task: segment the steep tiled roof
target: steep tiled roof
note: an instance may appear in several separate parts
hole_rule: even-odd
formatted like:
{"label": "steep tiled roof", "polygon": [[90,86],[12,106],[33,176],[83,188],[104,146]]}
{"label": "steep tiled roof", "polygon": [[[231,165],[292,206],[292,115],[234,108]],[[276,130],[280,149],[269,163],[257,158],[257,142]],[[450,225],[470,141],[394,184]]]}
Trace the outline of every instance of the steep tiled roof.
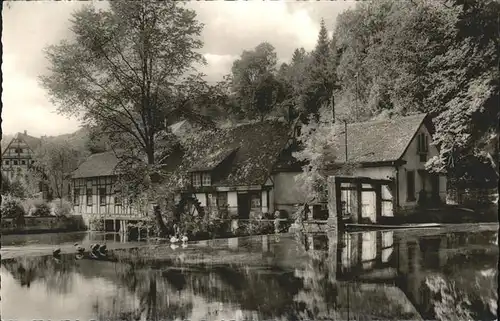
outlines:
{"label": "steep tiled roof", "polygon": [[207,171],[215,169],[218,166],[225,160],[233,153],[237,151],[237,148],[231,146],[227,146],[227,147],[217,150],[211,154],[210,154],[190,168],[190,172],[199,171]]}
{"label": "steep tiled roof", "polygon": [[[32,151],[34,151],[39,147],[41,143],[41,139],[36,137],[31,136],[20,132],[16,134],[15,138],[16,138],[25,142],[29,147]],[[12,140],[7,143],[8,144],[2,145],[1,149],[2,155],[10,144],[11,144]]]}
{"label": "steep tiled roof", "polygon": [[265,121],[265,122],[241,125],[230,129],[224,130],[215,143],[211,144],[207,144],[207,149],[198,160],[198,164],[204,160],[208,160],[210,155],[214,154],[218,151],[225,153],[229,150],[233,150],[237,149],[234,155],[224,167],[227,167],[227,171],[212,185],[221,186],[233,186],[256,185],[264,184],[270,173],[273,166],[277,160],[279,155],[286,146],[289,140],[289,130],[287,125],[278,121]]}
{"label": "steep tiled roof", "polygon": [[97,177],[104,176],[109,176],[114,175],[114,170],[117,165],[119,161],[113,152],[109,151],[109,152],[94,154],[88,157],[73,173],[73,178]]}
{"label": "steep tiled roof", "polygon": [[38,148],[41,143],[41,139],[39,138],[34,137],[27,134],[22,133],[18,133],[17,136],[17,138],[23,140],[33,151],[37,148]]}
{"label": "steep tiled roof", "polygon": [[[349,162],[364,163],[370,163],[392,161],[399,160],[403,155],[407,147],[424,121],[426,114],[418,114],[409,116],[389,119],[390,120],[373,121],[347,124],[347,158]],[[335,156],[336,156],[335,163],[344,163],[346,159],[345,150],[345,130],[344,125],[339,124],[336,133],[334,140]]]}
{"label": "steep tiled roof", "polygon": [[[213,185],[218,186],[229,186],[258,185],[263,184],[268,177],[273,165],[288,142],[288,125],[277,121],[267,121],[259,123],[247,124],[227,129],[221,129],[209,141],[205,141],[203,136],[197,143],[198,147],[193,150],[194,155],[186,154],[172,155],[166,162],[165,170],[173,170],[182,164],[192,171],[212,170],[222,163],[224,168]],[[73,174],[73,178],[103,176],[112,175],[119,161],[112,151],[91,155]],[[186,164],[186,160],[194,165]]]}

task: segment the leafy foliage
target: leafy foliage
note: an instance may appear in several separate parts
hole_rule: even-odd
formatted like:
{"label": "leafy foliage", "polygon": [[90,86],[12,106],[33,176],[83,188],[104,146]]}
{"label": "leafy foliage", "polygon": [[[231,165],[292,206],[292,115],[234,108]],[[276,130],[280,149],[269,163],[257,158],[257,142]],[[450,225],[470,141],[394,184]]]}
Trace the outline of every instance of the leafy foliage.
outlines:
{"label": "leafy foliage", "polygon": [[68,175],[77,168],[83,156],[80,151],[75,150],[73,146],[67,141],[62,142],[50,141],[46,141],[39,147],[35,153],[35,159],[34,170],[43,180],[49,187],[55,197],[62,198],[65,194],[65,187],[69,183],[69,179]]}
{"label": "leafy foliage", "polygon": [[36,196],[35,195],[37,190],[36,181],[36,176],[32,172],[22,173],[20,171],[12,181],[3,174],[2,175],[2,184],[1,195],[10,195],[17,198],[24,199]]}
{"label": "leafy foliage", "polygon": [[406,114],[410,112],[429,112],[435,124],[434,143],[440,147],[440,155],[429,162],[429,168],[463,179],[474,179],[484,182],[495,173],[490,169],[497,167],[498,143],[497,127],[498,109],[498,42],[497,21],[500,5],[495,1],[450,1],[436,2],[420,0],[408,2],[382,1],[359,3],[355,9],[340,14],[334,36],[340,56],[339,64],[336,70],[341,86],[337,93],[336,108],[340,117],[350,120],[362,120],[383,114]]}
{"label": "leafy foliage", "polygon": [[24,221],[25,212],[20,199],[12,196],[2,196],[1,209],[2,217],[10,218],[14,218],[17,223],[23,223]]}
{"label": "leafy foliage", "polygon": [[44,216],[49,216],[53,213],[49,204],[42,200],[38,200],[33,204],[34,206],[31,210],[30,215],[33,216],[39,216],[37,217]]}
{"label": "leafy foliage", "polygon": [[276,77],[276,72],[277,56],[274,47],[270,44],[265,42],[258,45],[254,50],[248,51],[243,51],[241,58],[233,62],[231,80],[232,90],[236,93],[237,101],[241,106],[243,114],[249,119],[259,118],[263,120],[265,116],[271,113],[284,99],[284,90],[281,83]]}
{"label": "leafy foliage", "polygon": [[87,6],[73,14],[72,27],[74,37],[47,49],[47,57],[50,63],[50,74],[41,78],[42,85],[46,88],[62,114],[79,116],[84,124],[100,130],[98,134],[106,139],[120,161],[117,171],[138,197],[144,197],[149,200],[154,200],[157,181],[162,164],[162,158],[167,157],[177,144],[176,138],[166,126],[182,118],[210,127],[214,124],[200,112],[200,106],[211,106],[224,99],[223,86],[207,84],[201,75],[195,73],[194,64],[205,62],[198,50],[202,45],[200,38],[203,25],[197,21],[195,11],[185,8],[185,3],[171,2],[142,1],[138,2],[112,2],[109,10],[98,10],[92,6]]}
{"label": "leafy foliage", "polygon": [[68,201],[64,199],[57,199],[53,200],[51,205],[52,205],[54,212],[55,216],[60,217],[66,217],[70,216],[73,210],[73,208],[72,204]]}
{"label": "leafy foliage", "polygon": [[332,169],[335,169],[337,175],[341,174],[350,175],[357,166],[357,164],[348,162],[340,168],[334,167],[336,157],[332,147],[335,137],[342,134],[338,132],[340,127],[332,125],[333,123],[320,119],[319,123],[312,119],[307,125],[302,126],[300,135],[298,139],[301,148],[298,152],[294,153],[294,157],[300,162],[305,161],[306,165],[304,165],[300,174],[296,176],[296,181],[301,188],[303,195],[307,195],[309,199],[306,203],[313,201],[324,200],[326,193],[326,188],[327,184],[326,180],[329,173],[331,174]]}
{"label": "leafy foliage", "polygon": [[100,217],[96,215],[92,215],[89,219],[89,226],[90,230],[97,231],[104,231],[104,221]]}

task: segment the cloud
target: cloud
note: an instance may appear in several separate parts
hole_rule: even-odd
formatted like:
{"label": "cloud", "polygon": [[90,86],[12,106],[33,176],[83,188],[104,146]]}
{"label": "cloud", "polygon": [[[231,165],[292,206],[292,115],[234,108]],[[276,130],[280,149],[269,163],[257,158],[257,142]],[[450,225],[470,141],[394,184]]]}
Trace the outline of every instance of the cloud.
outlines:
{"label": "cloud", "polygon": [[68,119],[55,113],[56,109],[49,101],[44,90],[39,85],[36,78],[27,75],[19,71],[16,67],[20,64],[17,57],[10,55],[3,55],[2,71],[3,79],[2,85],[3,89],[2,96],[2,131],[11,134],[25,130],[30,134],[35,136],[48,135],[55,135],[63,133],[70,133],[76,131],[79,127],[79,121],[72,119]]}
{"label": "cloud", "polygon": [[289,59],[296,47],[304,47],[309,50],[314,47],[319,29],[319,24],[309,17],[306,10],[302,9],[291,11],[285,2],[236,1],[232,2],[193,2],[189,5],[196,10],[200,21],[206,24],[203,33],[205,52],[213,54],[238,56],[244,50],[253,48],[265,40],[275,46],[278,56],[282,59]]}

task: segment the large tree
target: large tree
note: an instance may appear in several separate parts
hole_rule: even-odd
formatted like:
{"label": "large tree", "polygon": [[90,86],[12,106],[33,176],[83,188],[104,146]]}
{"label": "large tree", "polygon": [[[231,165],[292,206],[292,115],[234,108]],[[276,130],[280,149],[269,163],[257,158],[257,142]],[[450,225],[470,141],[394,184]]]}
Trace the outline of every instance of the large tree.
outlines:
{"label": "large tree", "polygon": [[69,195],[65,189],[68,185],[70,177],[69,175],[77,168],[80,162],[85,155],[75,149],[66,141],[61,142],[55,141],[44,141],[35,153],[35,163],[33,167],[33,171],[50,189],[53,198],[62,198]]}
{"label": "large tree", "polygon": [[158,171],[160,143],[166,146],[165,140],[172,140],[173,136],[168,134],[168,124],[182,117],[200,121],[206,120],[197,113],[197,107],[214,94],[214,88],[206,83],[201,75],[196,74],[193,65],[205,62],[198,50],[203,46],[199,36],[203,26],[197,21],[195,12],[186,8],[182,2],[132,1],[112,1],[108,10],[98,10],[90,5],[74,13],[71,28],[73,37],[47,49],[47,57],[50,64],[50,74],[41,77],[42,85],[46,88],[62,114],[80,116],[84,123],[102,129],[113,149],[125,165],[123,169],[140,173],[137,178],[146,177],[146,187],[150,185],[149,175]]}
{"label": "large tree", "polygon": [[295,50],[290,63],[282,65],[278,73],[278,78],[282,81],[286,96],[285,105],[290,108],[289,114],[294,118],[300,117],[302,122],[307,123],[311,115],[316,121],[319,120],[321,111],[325,109],[331,110],[333,106],[333,95],[337,85],[336,69],[337,63],[337,51],[334,42],[329,37],[324,21],[321,21],[320,29],[316,46],[312,52],[308,53],[302,48]]}
{"label": "large tree", "polygon": [[308,69],[308,75],[309,75],[303,100],[304,108],[308,115],[313,115],[318,121],[321,108],[332,108],[333,100],[333,94],[337,84],[336,70],[336,47],[332,40],[329,39],[327,30],[324,21],[322,19],[316,47],[311,54],[311,60]]}
{"label": "large tree", "polygon": [[232,78],[232,88],[246,118],[258,118],[262,120],[276,108],[284,99],[282,86],[280,82],[276,77],[276,72],[277,56],[274,47],[270,44],[265,42],[260,44],[253,50],[244,50],[240,58],[233,62],[231,78]]}

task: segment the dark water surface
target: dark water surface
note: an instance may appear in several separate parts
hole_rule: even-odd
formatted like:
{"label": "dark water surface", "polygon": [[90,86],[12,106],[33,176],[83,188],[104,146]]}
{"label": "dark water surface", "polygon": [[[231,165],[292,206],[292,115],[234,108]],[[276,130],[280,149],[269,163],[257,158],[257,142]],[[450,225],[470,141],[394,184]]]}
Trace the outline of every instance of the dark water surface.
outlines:
{"label": "dark water surface", "polygon": [[138,249],[120,249],[104,260],[76,259],[72,253],[65,254],[58,260],[50,256],[19,255],[4,259],[5,252],[60,244],[69,245],[76,241],[87,243],[100,237],[117,246],[122,242],[111,237],[68,234],[64,236],[38,236],[2,238],[2,245],[7,245],[7,250],[2,249],[1,286],[1,320],[91,320],[317,320],[321,319],[340,320],[493,320],[497,318],[497,298],[498,225],[466,229],[443,229],[369,232],[340,234],[303,234],[238,238],[193,243],[185,247],[172,248],[168,245],[149,245]]}

